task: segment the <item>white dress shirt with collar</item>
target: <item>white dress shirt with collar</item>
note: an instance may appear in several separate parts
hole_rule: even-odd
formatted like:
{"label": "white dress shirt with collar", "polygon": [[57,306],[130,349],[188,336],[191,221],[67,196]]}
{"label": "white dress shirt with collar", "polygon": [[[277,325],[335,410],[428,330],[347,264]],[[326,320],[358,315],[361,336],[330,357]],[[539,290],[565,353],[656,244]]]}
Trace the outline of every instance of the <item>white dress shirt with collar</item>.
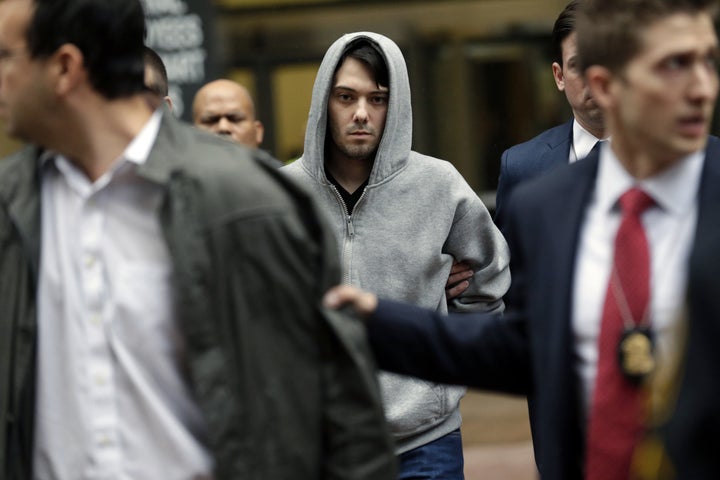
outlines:
{"label": "white dress shirt with collar", "polygon": [[573,163],[579,159],[585,158],[590,152],[597,142],[601,140],[597,138],[580,125],[576,119],[575,119],[572,126],[573,140],[569,154],[569,163]]}
{"label": "white dress shirt with collar", "polygon": [[92,184],[87,176],[61,155],[48,154],[43,160],[41,181],[42,235],[38,303],[39,346],[34,461],[34,478],[61,480],[96,479],[190,479],[212,473],[212,459],[206,444],[206,427],[185,378],[183,339],[175,322],[171,262],[158,219],[162,188],[137,176],[136,169],[145,162],[158,134],[162,113],[157,111],[108,172]]}
{"label": "white dress shirt with collar", "polygon": [[685,299],[688,260],[697,223],[697,200],[702,169],[705,156],[704,152],[698,152],[684,158],[670,169],[650,178],[638,181],[629,175],[606,142],[601,149],[600,160],[594,192],[581,227],[575,267],[572,316],[577,373],[581,380],[584,396],[584,409],[587,414],[594,386],[598,357],[598,341],[603,307],[614,254],[614,241],[621,217],[618,205],[618,198],[632,186],[638,186],[652,197],[657,205],[642,213],[642,222],[648,239],[651,263],[650,293],[651,291],[650,319],[656,340],[656,357],[660,363],[671,350],[678,347],[674,342]]}

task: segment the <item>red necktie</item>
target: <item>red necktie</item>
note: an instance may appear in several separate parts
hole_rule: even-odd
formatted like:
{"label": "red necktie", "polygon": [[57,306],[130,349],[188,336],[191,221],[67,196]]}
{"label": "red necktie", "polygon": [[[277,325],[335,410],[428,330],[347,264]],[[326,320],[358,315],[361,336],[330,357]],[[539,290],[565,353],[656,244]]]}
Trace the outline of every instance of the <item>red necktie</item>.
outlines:
{"label": "red necktie", "polygon": [[643,433],[646,401],[646,395],[642,387],[629,381],[622,373],[618,359],[618,346],[624,330],[628,323],[633,327],[639,324],[646,314],[650,297],[649,293],[650,261],[647,239],[640,218],[642,212],[655,203],[650,196],[636,188],[632,188],[620,197],[622,220],[615,239],[614,270],[611,274],[603,309],[598,347],[598,366],[589,419],[586,464],[586,480],[626,480],[629,476],[633,452]]}

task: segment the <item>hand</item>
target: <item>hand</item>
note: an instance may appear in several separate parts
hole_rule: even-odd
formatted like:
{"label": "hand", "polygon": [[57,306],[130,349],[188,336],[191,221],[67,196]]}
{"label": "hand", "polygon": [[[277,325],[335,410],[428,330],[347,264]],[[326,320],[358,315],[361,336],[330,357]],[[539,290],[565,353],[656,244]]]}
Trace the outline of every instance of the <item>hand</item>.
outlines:
{"label": "hand", "polygon": [[358,314],[364,317],[368,317],[376,310],[378,302],[377,296],[373,294],[349,285],[341,285],[332,288],[324,295],[323,302],[324,306],[331,309],[338,309],[344,306],[350,306],[354,308]]}
{"label": "hand", "polygon": [[446,296],[447,300],[453,299],[465,291],[469,286],[469,279],[475,274],[467,263],[454,261],[446,285]]}

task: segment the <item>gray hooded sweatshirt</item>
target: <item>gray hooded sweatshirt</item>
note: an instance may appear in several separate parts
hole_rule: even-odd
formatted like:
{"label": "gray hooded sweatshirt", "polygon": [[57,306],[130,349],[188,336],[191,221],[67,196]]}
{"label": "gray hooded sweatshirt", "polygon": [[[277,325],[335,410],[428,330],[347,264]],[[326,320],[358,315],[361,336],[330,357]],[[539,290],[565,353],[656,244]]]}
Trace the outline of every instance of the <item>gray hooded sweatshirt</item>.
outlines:
{"label": "gray hooded sweatshirt", "polygon": [[[446,313],[448,309],[445,286],[454,259],[468,261],[475,273],[469,288],[459,297],[450,302],[450,309],[461,312],[498,310],[502,308],[502,298],[510,283],[508,248],[502,235],[494,225],[484,204],[450,163],[411,151],[412,117],[409,80],[404,59],[398,46],[388,38],[374,33],[361,32],[344,35],[329,48],[318,71],[313,90],[303,156],[282,170],[315,192],[341,247],[344,282],[369,290],[384,298],[407,302]],[[389,74],[389,100],[385,126],[366,188],[350,216],[340,195],[323,170],[328,117],[327,107],[335,69],[348,44],[359,37],[365,37],[378,46],[385,58]],[[458,428],[460,424],[459,402],[465,390],[381,371],[380,378],[386,415],[400,453],[428,443]]]}

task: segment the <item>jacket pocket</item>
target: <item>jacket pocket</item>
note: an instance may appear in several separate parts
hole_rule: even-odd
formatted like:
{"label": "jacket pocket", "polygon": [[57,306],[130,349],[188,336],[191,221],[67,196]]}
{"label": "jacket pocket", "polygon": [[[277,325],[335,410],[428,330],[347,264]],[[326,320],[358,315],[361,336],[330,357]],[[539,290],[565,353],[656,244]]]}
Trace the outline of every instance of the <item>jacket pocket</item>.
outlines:
{"label": "jacket pocket", "polygon": [[389,424],[391,432],[396,439],[406,438],[430,429],[447,418],[456,408],[464,390],[460,388],[457,395],[452,394],[455,388],[433,383],[416,378],[405,376],[383,371],[379,373],[379,378],[386,418]]}

